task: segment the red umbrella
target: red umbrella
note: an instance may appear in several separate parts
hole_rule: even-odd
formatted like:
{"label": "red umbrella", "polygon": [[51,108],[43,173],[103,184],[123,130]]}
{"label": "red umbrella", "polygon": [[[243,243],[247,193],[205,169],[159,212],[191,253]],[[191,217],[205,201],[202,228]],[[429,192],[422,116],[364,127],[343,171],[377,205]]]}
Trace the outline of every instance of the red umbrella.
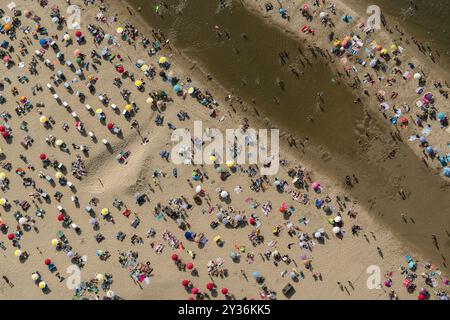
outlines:
{"label": "red umbrella", "polygon": [[177,261],[178,259],[178,255],[177,254],[173,254],[171,257],[171,258],[173,261]]}
{"label": "red umbrella", "polygon": [[10,233],[10,235],[9,233],[7,237],[9,240],[13,240],[15,238],[14,234]]}
{"label": "red umbrella", "polygon": [[123,73],[124,71],[124,67],[123,66],[119,66],[118,68],[117,66],[117,70],[119,73]]}
{"label": "red umbrella", "polygon": [[418,300],[422,300],[421,301],[426,299],[426,296],[423,294],[419,294],[418,299]]}
{"label": "red umbrella", "polygon": [[213,290],[214,288],[214,284],[210,282],[206,284],[206,288],[209,290]]}
{"label": "red umbrella", "polygon": [[42,153],[41,155],[40,153],[40,158],[41,160],[45,160],[47,158],[46,154]]}
{"label": "red umbrella", "polygon": [[222,288],[221,291],[222,294],[226,295],[228,293],[228,289],[226,288]]}
{"label": "red umbrella", "polygon": [[9,137],[9,133],[6,131],[2,132],[3,139],[4,138],[8,138]]}
{"label": "red umbrella", "polygon": [[0,126],[0,132],[4,132],[6,130],[5,126],[1,125]]}
{"label": "red umbrella", "polygon": [[44,260],[44,264],[48,266],[49,265],[51,264],[51,259],[47,258]]}
{"label": "red umbrella", "polygon": [[76,37],[79,37],[83,34],[79,31],[75,31],[77,32],[75,33]]}
{"label": "red umbrella", "polygon": [[190,262],[186,264],[187,269],[189,270],[193,269],[194,265]]}
{"label": "red umbrella", "polygon": [[191,293],[194,294],[198,294],[199,293],[199,289],[195,287],[193,289],[192,287]]}
{"label": "red umbrella", "polygon": [[256,219],[252,217],[249,219],[249,223],[252,225],[255,225],[256,221]]}
{"label": "red umbrella", "polygon": [[107,126],[107,127],[110,131],[114,126],[114,124],[112,123],[108,123]]}
{"label": "red umbrella", "polygon": [[191,296],[187,299],[190,300],[195,300],[194,297]]}
{"label": "red umbrella", "polygon": [[185,280],[182,281],[182,286],[187,287],[190,283],[190,281],[185,279]]}
{"label": "red umbrella", "polygon": [[60,221],[63,221],[64,219],[64,215],[62,214],[58,214],[57,218],[59,222]]}

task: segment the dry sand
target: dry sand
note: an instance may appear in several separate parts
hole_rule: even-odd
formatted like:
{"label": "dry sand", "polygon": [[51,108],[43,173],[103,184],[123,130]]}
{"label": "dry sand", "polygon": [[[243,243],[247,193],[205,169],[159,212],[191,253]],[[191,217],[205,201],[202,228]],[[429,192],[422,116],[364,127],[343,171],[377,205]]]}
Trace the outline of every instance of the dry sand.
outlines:
{"label": "dry sand", "polygon": [[[21,179],[13,170],[21,166],[52,198],[51,204],[35,202],[26,213],[36,220],[37,231],[25,232],[20,242],[22,249],[31,255],[23,264],[14,255],[15,250],[5,235],[1,236],[7,248],[2,252],[0,271],[14,284],[12,288],[1,279],[0,299],[70,299],[74,294],[43,263],[45,258],[51,257],[63,277],[70,262],[65,253],[56,251],[51,242],[58,230],[64,230],[75,252],[87,256],[87,263],[80,273],[84,282],[95,277],[97,273],[110,273],[115,277],[111,289],[124,299],[186,299],[189,295],[180,284],[183,279],[189,279],[202,291],[206,291],[205,284],[211,280],[206,267],[208,260],[223,257],[229,277],[212,279],[219,289],[226,286],[236,297],[258,298],[258,286],[250,274],[257,270],[265,277],[268,288],[277,291],[279,299],[284,299],[281,290],[287,282],[292,283],[297,290],[292,299],[386,299],[389,289],[369,290],[366,284],[368,276],[366,270],[371,264],[380,266],[383,281],[388,271],[393,271],[393,288],[401,299],[416,299],[417,293],[409,295],[402,286],[403,277],[398,267],[405,264],[404,255],[409,254],[419,260],[419,273],[423,271],[423,260],[408,249],[387,229],[376,222],[357,204],[347,203],[347,207],[353,207],[358,214],[354,222],[343,210],[344,229],[348,232],[341,241],[333,235],[325,213],[314,208],[314,199],[328,195],[333,199],[331,206],[338,212],[335,195],[352,197],[318,172],[311,172],[312,180],[321,182],[324,191],[320,196],[308,191],[310,202],[307,206],[294,202],[288,194],[280,194],[272,187],[266,192],[253,193],[249,188],[249,179],[242,171],[234,174],[223,183],[210,165],[202,167],[210,178],[201,184],[211,198],[212,205],[228,206],[219,200],[215,190],[218,186],[231,192],[231,206],[247,214],[256,213],[262,222],[261,233],[265,238],[265,243],[253,248],[247,236],[253,230],[251,226],[235,229],[228,229],[221,225],[214,231],[209,226],[217,211],[210,215],[201,212],[209,207],[204,200],[202,205],[196,205],[191,198],[195,193],[186,181],[191,176],[192,166],[178,167],[178,179],[171,176],[174,165],[161,159],[158,154],[161,149],[171,150],[170,132],[165,123],[170,122],[179,127],[192,128],[192,121],[202,119],[205,127],[238,128],[244,114],[230,114],[222,98],[225,94],[217,86],[191,74],[181,56],[165,50],[150,58],[137,43],[136,48],[119,40],[120,48],[112,47],[112,51],[124,57],[123,65],[139,77],[140,71],[133,65],[137,59],[143,59],[148,64],[156,65],[158,58],[163,55],[169,58],[177,75],[183,80],[189,74],[194,83],[213,92],[220,105],[215,119],[208,116],[207,111],[192,98],[182,99],[174,95],[169,85],[161,81],[159,75],[145,85],[145,93],[139,93],[129,79],[124,80],[124,87],[132,91],[132,98],[140,108],[136,116],[140,124],[140,133],[151,141],[143,146],[140,138],[121,114],[115,114],[110,107],[103,107],[109,121],[116,123],[123,131],[123,140],[111,135],[108,129],[84,109],[84,104],[89,104],[95,109],[101,106],[97,96],[90,95],[85,87],[86,80],[72,85],[86,93],[87,98],[83,105],[60,85],[56,90],[62,101],[67,101],[88,130],[94,131],[99,139],[95,144],[89,137],[80,135],[69,112],[55,102],[45,86],[53,72],[40,61],[37,66],[38,76],[30,76],[26,68],[18,69],[19,60],[27,66],[39,45],[36,39],[28,48],[29,54],[22,57],[17,50],[19,40],[26,35],[18,30],[16,40],[12,42],[17,51],[11,54],[16,64],[10,70],[2,66],[2,74],[13,80],[11,85],[5,83],[3,94],[8,100],[1,108],[13,114],[8,123],[13,129],[13,143],[1,143],[5,160],[11,162],[14,169],[8,174],[11,188],[4,195],[11,204],[14,199],[31,201]],[[43,171],[54,177],[55,171],[42,169],[38,154],[44,152],[69,167],[78,151],[71,148],[72,142],[89,146],[89,157],[85,157],[89,175],[79,182],[68,173],[67,178],[75,184],[80,208],[70,202],[71,190],[58,186],[53,188],[44,180],[38,178],[38,171]],[[296,209],[290,220],[296,225],[299,217],[307,217],[310,221],[307,226],[299,225],[302,231],[312,233],[322,226],[330,236],[323,245],[317,243],[311,253],[313,272],[320,272],[324,280],[316,282],[300,260],[301,251],[295,238],[289,238],[285,227],[278,238],[271,233],[272,227],[286,223],[277,208],[284,201]],[[160,221],[155,220],[153,212],[157,203],[166,204],[171,197],[185,196],[194,207],[188,211],[188,221],[193,231],[205,233],[209,241],[203,249],[184,239],[183,233],[170,218]],[[153,269],[150,285],[137,286],[118,262],[118,252],[130,249],[139,252],[139,261],[150,261]],[[118,75],[111,63],[103,60],[97,71],[88,71],[100,79],[96,87],[98,93],[106,93],[121,110],[125,103],[111,80]],[[92,49],[100,50],[104,45],[95,46],[85,27],[91,22],[96,24],[97,6],[86,7],[79,1],[71,1],[82,6],[83,25],[81,29],[87,40],[87,44],[64,47],[61,41],[56,41],[69,59],[74,60],[72,52],[79,47],[82,53],[89,55]],[[43,102],[46,107],[39,109],[43,114],[53,117],[56,123],[52,130],[46,130],[39,122],[40,115],[36,107],[24,116],[18,117],[13,110],[15,98],[10,91],[11,86],[16,86],[20,96],[25,95],[34,103]],[[167,90],[174,99],[164,112],[164,127],[154,126],[155,113],[145,102],[147,93],[159,89]],[[116,223],[107,222],[100,217],[100,230],[94,232],[88,222],[89,216],[83,209],[93,196],[101,200],[94,209],[98,216],[101,208],[108,206]],[[56,29],[50,21],[49,10],[39,7],[36,1],[15,1],[20,9],[29,9],[41,18],[50,35],[58,34],[60,40],[65,30]],[[56,218],[59,204],[52,196],[59,189],[64,195],[60,203],[83,231],[77,236],[73,230],[63,228]],[[275,239],[280,254],[288,254],[295,261],[288,265],[262,261],[259,253],[273,249],[266,244]],[[185,250],[181,252],[171,249],[162,238],[163,229],[168,229],[183,242],[185,249],[195,251],[196,257],[193,261]],[[199,273],[198,277],[179,271],[170,257],[175,252],[185,261],[192,261]],[[248,252],[254,252],[255,262],[248,264],[244,253],[239,263],[233,263],[228,255],[237,245],[245,245]],[[248,195],[261,204],[270,199],[274,210],[266,218],[259,208],[251,210],[245,200]],[[50,133],[66,142],[72,153],[68,154],[45,144],[45,137]],[[118,11],[120,20],[127,19],[144,31],[144,26],[130,17],[125,7],[115,4],[107,13],[108,18]],[[31,279],[31,273],[38,270],[52,292],[44,295]],[[129,220],[111,205],[117,195],[133,212]],[[1,217],[12,231],[17,224],[12,214],[17,210],[14,204],[9,212],[2,210]],[[313,168],[307,159],[295,159],[283,148],[283,158],[288,159],[288,168],[298,164]],[[114,159],[121,148],[132,152],[126,164],[121,165]],[[136,191],[148,194],[150,201],[140,207],[135,204],[134,195]],[[294,267],[306,275],[297,284],[289,279],[289,273]],[[155,185],[151,175],[157,168],[168,175],[161,179],[161,188]],[[34,139],[33,146],[26,151],[19,143],[27,133]],[[94,255],[97,249],[110,250],[111,257],[103,262]],[[162,254],[156,254],[150,246],[151,241],[166,244]],[[114,34],[120,23],[101,24],[106,33]],[[181,110],[189,112],[190,120],[183,123],[177,120],[176,113]],[[144,245],[132,245],[129,240],[134,233],[144,238]],[[364,228],[359,236],[352,236],[350,230],[353,222]],[[35,171],[28,170],[18,154],[24,154],[35,167]],[[36,205],[47,210],[43,220],[34,216]],[[133,215],[139,216],[142,223],[135,229],[129,225]],[[30,83],[20,84],[15,75],[28,74]],[[225,242],[224,247],[220,249],[212,239],[220,234]],[[63,69],[68,79],[75,77],[67,67],[56,65],[56,70]],[[33,95],[30,89],[36,84],[43,85],[44,91]],[[128,235],[123,242],[116,240],[115,235],[120,230]],[[151,226],[157,231],[154,239],[144,237]],[[101,142],[104,137],[110,141],[113,151],[109,152]],[[99,231],[107,238],[99,244],[93,238]],[[18,128],[23,120],[28,123],[29,132],[25,133]],[[277,176],[291,181],[283,167]],[[33,20],[21,17],[22,23],[34,27]],[[238,195],[232,191],[237,184],[245,191]],[[66,133],[60,126],[65,122],[69,123],[70,129]],[[63,12],[67,6],[64,1],[51,1],[59,4]],[[51,48],[45,55],[55,61]],[[288,273],[283,279],[279,273],[288,269]],[[425,286],[419,275],[418,288]],[[378,254],[377,247],[382,248],[383,258]],[[242,269],[248,277],[248,283],[241,274]],[[221,123],[217,121],[223,114],[226,119]],[[340,282],[346,287],[341,290],[336,282]],[[251,120],[252,127],[262,126]],[[287,243],[295,243],[289,251]]]}

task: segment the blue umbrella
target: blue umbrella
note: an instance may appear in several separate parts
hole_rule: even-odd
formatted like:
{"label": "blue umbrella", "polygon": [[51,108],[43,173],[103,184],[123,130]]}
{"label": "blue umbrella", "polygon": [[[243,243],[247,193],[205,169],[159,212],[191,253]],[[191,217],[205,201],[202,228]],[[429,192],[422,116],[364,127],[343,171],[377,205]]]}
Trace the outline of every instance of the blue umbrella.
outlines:
{"label": "blue umbrella", "polygon": [[182,88],[180,84],[176,84],[173,88],[173,89],[175,92],[179,92],[182,91]]}
{"label": "blue umbrella", "polygon": [[425,149],[428,154],[432,154],[433,152],[433,148],[431,146],[427,146],[429,147],[425,147],[427,148]]}
{"label": "blue umbrella", "polygon": [[255,271],[252,273],[253,278],[257,279],[261,278],[261,276],[259,272]]}
{"label": "blue umbrella", "polygon": [[422,136],[419,138],[420,143],[422,143],[422,144],[426,142],[426,140],[427,142],[426,137]]}
{"label": "blue umbrella", "polygon": [[279,8],[279,12],[280,14],[284,14],[285,12],[286,11],[282,8]]}
{"label": "blue umbrella", "polygon": [[321,199],[317,199],[315,202],[315,204],[317,208],[321,208],[321,207],[323,203]]}
{"label": "blue umbrella", "polygon": [[186,231],[188,232],[185,232],[185,238],[188,240],[192,240],[192,233],[190,231]]}
{"label": "blue umbrella", "polygon": [[443,172],[444,176],[449,177],[450,177],[450,167],[445,167],[442,172]]}
{"label": "blue umbrella", "polygon": [[440,111],[437,115],[437,119],[442,120],[446,118],[446,117],[445,113],[441,112]]}
{"label": "blue umbrella", "polygon": [[47,40],[45,39],[40,39],[39,42],[40,45],[43,46],[47,44]]}

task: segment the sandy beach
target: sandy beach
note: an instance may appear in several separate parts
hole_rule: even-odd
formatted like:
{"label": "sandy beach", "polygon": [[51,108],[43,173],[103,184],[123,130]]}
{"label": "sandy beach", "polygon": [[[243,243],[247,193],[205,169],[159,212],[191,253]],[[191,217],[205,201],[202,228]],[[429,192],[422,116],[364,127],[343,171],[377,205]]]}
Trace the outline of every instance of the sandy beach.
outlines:
{"label": "sandy beach", "polygon": [[[0,106],[3,137],[1,142],[2,182],[1,234],[0,299],[372,299],[439,299],[449,293],[445,258],[449,245],[448,212],[443,212],[442,229],[434,231],[442,250],[426,256],[422,246],[414,246],[377,219],[371,210],[354,199],[352,188],[346,188],[331,177],[307,153],[302,157],[290,147],[285,135],[281,138],[280,158],[284,164],[275,176],[261,176],[255,165],[175,165],[160,154],[172,151],[171,135],[175,128],[193,128],[194,121],[202,121],[204,129],[266,128],[266,123],[252,113],[230,107],[229,92],[217,81],[208,79],[200,67],[192,68],[192,63],[163,35],[146,24],[124,2],[70,1],[81,8],[81,27],[72,29],[57,17],[68,17],[66,0],[42,1],[16,0],[17,23],[2,21],[2,77],[2,96],[6,100]],[[321,30],[318,17],[323,8],[310,8],[315,20],[309,24],[318,29],[310,45],[311,35],[297,31],[304,25],[298,3],[282,1],[290,17],[289,23],[279,16],[277,4],[270,14],[265,12],[264,1],[241,1],[283,28],[297,34],[306,46],[326,48],[328,30]],[[425,161],[444,186],[448,182],[437,159],[423,153],[424,148],[407,140],[418,130],[412,113],[405,116],[411,124],[397,129],[404,143]],[[446,79],[447,75],[430,62],[409,54],[410,44],[400,58],[421,67],[420,75],[429,79]],[[354,90],[363,103],[379,114],[376,94],[384,88],[388,96],[392,92],[380,81],[368,89],[369,96],[364,96],[364,86]],[[427,142],[437,150],[447,150],[448,132],[434,120]],[[413,105],[418,98],[415,91],[417,80],[395,85],[403,102]],[[427,84],[426,90],[439,99],[438,112],[449,112],[448,102],[440,96],[438,87]],[[359,15],[338,1],[336,20],[344,11],[355,19]],[[336,21],[336,38],[345,38],[347,25]],[[386,46],[392,44],[389,35],[379,32],[376,38]],[[281,290],[289,283],[294,288],[286,297]],[[14,16],[14,11],[1,3],[5,15]],[[340,64],[328,62],[332,69],[343,72]],[[370,276],[380,270],[380,285]],[[413,229],[411,218],[406,214],[401,216]],[[387,120],[393,115],[391,107],[386,113]],[[79,269],[81,284],[75,277]],[[186,233],[196,234],[189,240]]]}

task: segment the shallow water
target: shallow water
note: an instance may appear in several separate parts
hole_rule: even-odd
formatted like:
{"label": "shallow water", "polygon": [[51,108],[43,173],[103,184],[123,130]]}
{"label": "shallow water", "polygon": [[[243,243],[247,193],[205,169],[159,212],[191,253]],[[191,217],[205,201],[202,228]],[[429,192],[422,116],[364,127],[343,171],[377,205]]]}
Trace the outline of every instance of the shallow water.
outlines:
{"label": "shallow water", "polygon": [[[280,127],[302,138],[308,137],[315,149],[308,149],[308,157],[317,161],[323,172],[335,178],[337,184],[342,184],[345,175],[355,174],[360,182],[350,192],[376,217],[389,226],[415,249],[426,253],[437,263],[444,261],[441,255],[450,253],[450,239],[446,230],[450,225],[448,185],[444,185],[442,179],[428,170],[419,158],[405,145],[394,142],[385,126],[376,116],[368,117],[361,106],[353,104],[353,97],[345,87],[332,82],[333,74],[320,59],[315,62],[311,60],[312,66],[302,66],[298,60],[300,44],[278,29],[270,26],[260,18],[248,12],[236,1],[224,1],[228,6],[221,8],[218,1],[167,0],[170,9],[162,8],[163,18],[155,13],[156,1],[140,0],[129,0],[134,8],[142,7],[142,15],[149,24],[164,31],[174,45],[191,59],[197,62],[227,89],[232,90],[251,105],[251,98],[256,99],[255,107]],[[278,54],[282,49],[290,54],[288,64],[296,64],[304,73],[298,80],[286,66],[282,66]],[[230,39],[219,39],[214,30],[215,24],[230,35]],[[317,109],[317,92],[323,92],[324,102],[324,112]],[[441,244],[440,251],[432,245],[431,234],[436,234]],[[403,212],[413,220],[405,224],[400,217]],[[401,200],[398,192],[402,188],[408,196],[407,200]],[[387,153],[396,149],[395,159],[388,160]],[[277,84],[277,79],[284,81],[284,91]],[[242,32],[246,34],[248,41],[241,37]],[[315,119],[313,123],[307,118],[311,116]],[[325,152],[332,156],[321,157]],[[274,101],[275,97],[279,98],[279,104]],[[177,9],[183,14],[176,14]]]}

